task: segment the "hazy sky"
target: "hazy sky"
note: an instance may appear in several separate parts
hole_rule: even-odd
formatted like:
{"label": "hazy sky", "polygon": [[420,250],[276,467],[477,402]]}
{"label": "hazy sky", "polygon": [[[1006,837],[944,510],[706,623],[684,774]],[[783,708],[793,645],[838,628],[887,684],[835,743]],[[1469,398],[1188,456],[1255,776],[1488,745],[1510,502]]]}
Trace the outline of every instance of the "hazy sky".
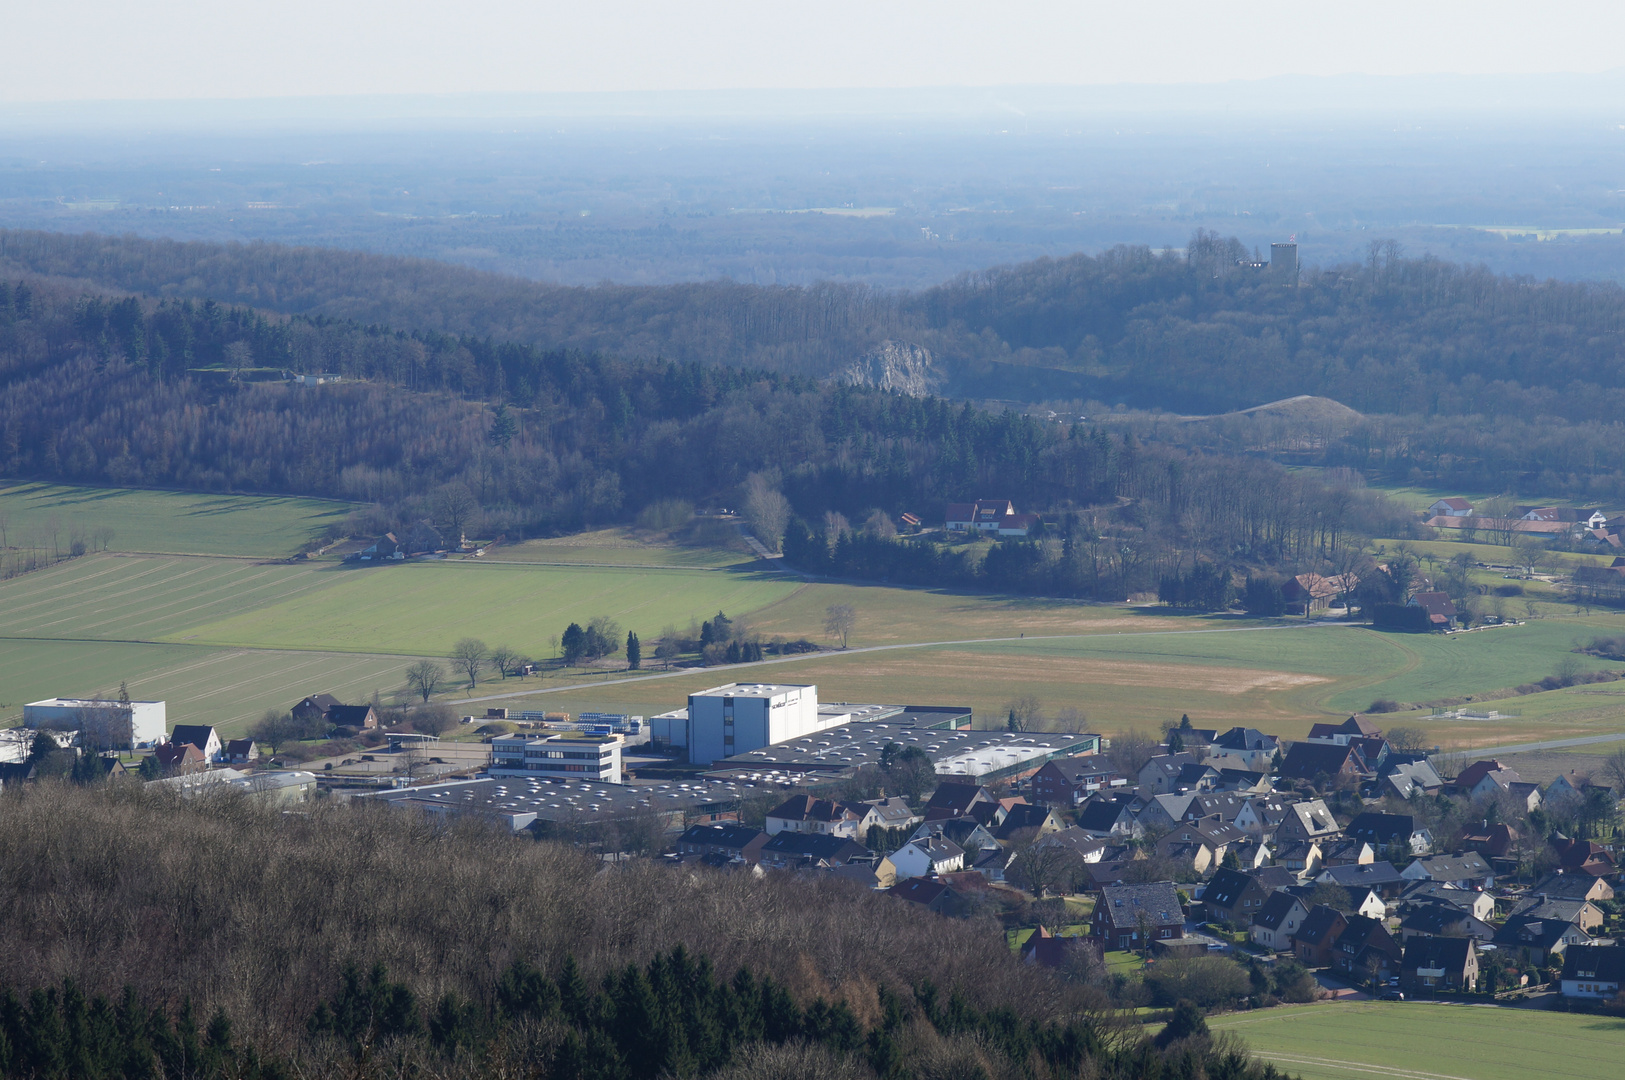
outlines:
{"label": "hazy sky", "polygon": [[1071,0],[929,0],[758,0],[569,0],[278,0],[270,4],[212,0],[82,0],[70,6],[5,0],[0,16],[8,46],[0,70],[0,100],[223,98],[371,93],[486,92],[1210,82],[1285,74],[1378,74],[1596,72],[1620,66],[1625,7],[1619,0],[1344,0]]}

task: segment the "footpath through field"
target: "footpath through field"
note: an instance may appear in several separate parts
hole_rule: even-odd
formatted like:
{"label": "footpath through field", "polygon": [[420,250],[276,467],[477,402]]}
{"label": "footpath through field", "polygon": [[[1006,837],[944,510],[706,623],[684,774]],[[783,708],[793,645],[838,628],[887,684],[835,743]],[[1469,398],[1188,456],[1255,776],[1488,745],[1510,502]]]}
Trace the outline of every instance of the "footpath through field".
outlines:
{"label": "footpath through field", "polygon": [[1230,627],[1195,630],[1134,632],[1129,636],[1120,631],[1113,633],[1010,636],[888,644],[830,651],[822,651],[712,668],[679,668],[654,673],[588,682],[577,682],[564,685],[458,699],[457,704],[484,702],[582,690],[695,675],[706,670],[731,671],[889,651],[1001,643],[1074,640],[1100,637],[1123,636],[1143,638],[1205,634],[1219,634],[1308,631],[1344,627],[1352,624],[1311,623],[1291,625],[1254,627]]}

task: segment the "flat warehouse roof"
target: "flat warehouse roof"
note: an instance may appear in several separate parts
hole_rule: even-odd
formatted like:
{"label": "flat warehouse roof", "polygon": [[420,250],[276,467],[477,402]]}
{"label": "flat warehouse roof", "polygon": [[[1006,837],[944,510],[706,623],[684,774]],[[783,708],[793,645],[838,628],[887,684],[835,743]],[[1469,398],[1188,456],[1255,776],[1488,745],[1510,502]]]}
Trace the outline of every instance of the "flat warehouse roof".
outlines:
{"label": "flat warehouse roof", "polygon": [[878,764],[887,742],[921,749],[935,762],[991,757],[995,752],[1005,759],[1005,765],[1066,753],[1091,742],[1098,737],[1092,734],[1054,733],[1013,733],[998,731],[964,731],[923,726],[898,718],[876,721],[856,721],[730,757],[717,765],[733,776],[745,769],[765,774],[789,766],[828,771]]}
{"label": "flat warehouse roof", "polygon": [[[114,699],[87,699],[65,698],[51,698],[29,703],[24,707],[60,707],[83,708],[94,707],[98,708],[113,707],[121,707],[127,703]],[[163,704],[163,701],[130,701],[128,705],[150,705]]]}
{"label": "flat warehouse roof", "polygon": [[796,690],[816,690],[816,684],[731,683],[692,694],[689,697],[770,697]]}
{"label": "flat warehouse roof", "polygon": [[744,795],[781,788],[782,784],[700,780],[644,785],[619,785],[583,779],[571,780],[523,777],[492,777],[391,790],[361,797],[379,801],[430,804],[479,812],[534,813],[542,820],[590,823],[616,819],[643,810],[668,812],[706,806],[735,804]]}

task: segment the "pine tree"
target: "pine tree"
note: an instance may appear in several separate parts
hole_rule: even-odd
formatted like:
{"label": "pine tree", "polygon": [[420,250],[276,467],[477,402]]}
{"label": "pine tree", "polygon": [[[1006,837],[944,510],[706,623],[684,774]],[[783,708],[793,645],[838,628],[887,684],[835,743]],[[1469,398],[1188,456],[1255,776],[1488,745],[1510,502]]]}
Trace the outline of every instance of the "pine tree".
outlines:
{"label": "pine tree", "polygon": [[635,632],[629,631],[625,647],[629,670],[639,670],[641,666],[641,643]]}

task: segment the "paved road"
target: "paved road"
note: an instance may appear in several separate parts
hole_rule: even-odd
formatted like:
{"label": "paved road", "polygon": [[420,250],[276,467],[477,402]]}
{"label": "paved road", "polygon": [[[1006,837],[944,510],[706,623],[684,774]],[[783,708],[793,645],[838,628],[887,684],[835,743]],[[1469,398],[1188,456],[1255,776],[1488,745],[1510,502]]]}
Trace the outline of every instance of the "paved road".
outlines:
{"label": "paved road", "polygon": [[1561,749],[1598,744],[1625,741],[1625,733],[1571,738],[1485,748],[1475,748],[1469,752],[1475,755],[1484,756],[1531,751]]}
{"label": "paved road", "polygon": [[[690,676],[707,670],[732,672],[774,665],[899,650],[1025,641],[1060,641],[1122,635],[1122,631],[1111,634],[1107,633],[980,638],[891,644],[800,654],[714,668],[681,668],[649,674],[582,682],[459,699],[448,704],[459,705],[526,697],[545,694],[596,689],[602,687]],[[1336,623],[1301,623],[1256,627],[1231,627],[1194,630],[1134,632],[1134,637],[1152,637],[1231,633],[1304,632],[1351,625]]]}

